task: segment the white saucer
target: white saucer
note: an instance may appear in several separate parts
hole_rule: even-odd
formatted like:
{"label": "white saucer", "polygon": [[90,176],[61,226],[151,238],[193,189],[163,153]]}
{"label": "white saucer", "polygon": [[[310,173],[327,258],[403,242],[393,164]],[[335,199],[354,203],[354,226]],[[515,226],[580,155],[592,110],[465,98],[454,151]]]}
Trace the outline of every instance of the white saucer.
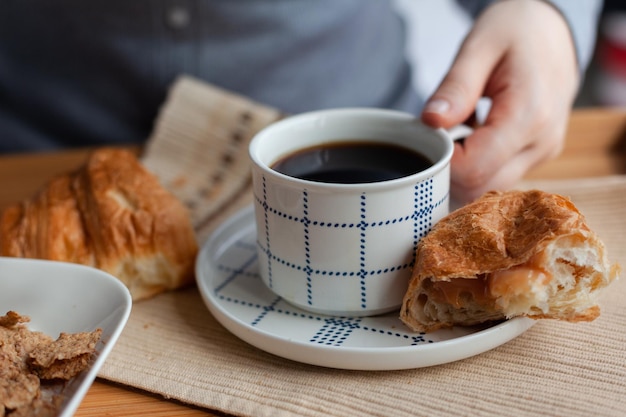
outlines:
{"label": "white saucer", "polygon": [[252,205],[237,213],[218,228],[202,247],[196,265],[196,273],[199,289],[208,308],[219,322],[235,335],[250,344],[267,352],[299,362],[333,368],[359,370],[392,370],[418,368],[456,361],[485,352],[509,341],[529,329],[534,323],[532,319],[518,318],[489,326],[441,330],[427,334],[411,332],[399,319],[397,312],[381,316],[356,318],[315,315],[292,306],[271,292],[262,282],[257,272],[256,235],[253,210]]}

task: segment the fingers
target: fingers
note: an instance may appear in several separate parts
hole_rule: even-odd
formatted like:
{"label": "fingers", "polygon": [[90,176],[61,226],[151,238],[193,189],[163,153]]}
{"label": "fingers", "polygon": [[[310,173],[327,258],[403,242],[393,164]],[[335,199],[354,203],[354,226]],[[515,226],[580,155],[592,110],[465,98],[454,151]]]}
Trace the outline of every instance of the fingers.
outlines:
{"label": "fingers", "polygon": [[530,124],[524,104],[525,100],[519,95],[506,91],[493,98],[491,111],[484,124],[475,128],[474,133],[464,140],[462,147],[457,147],[452,159],[453,173],[455,179],[459,184],[463,184],[468,188],[477,188],[489,182],[490,178],[503,168],[509,161],[526,148],[533,146],[534,135],[527,130]]}
{"label": "fingers", "polygon": [[490,48],[484,48],[482,31],[478,28],[472,31],[465,40],[450,69],[437,89],[425,105],[421,117],[424,123],[433,127],[449,128],[463,122],[474,112],[476,104],[482,96],[493,69],[504,52],[504,44],[493,49],[494,41],[489,41]]}
{"label": "fingers", "polygon": [[[562,118],[563,123],[552,123],[551,119],[546,123],[541,123],[527,115],[532,113],[519,104],[519,112],[509,115],[507,106],[497,107],[499,102],[495,99],[494,106],[486,124],[476,129],[474,133],[461,144],[455,144],[455,149],[451,164],[451,173],[452,189],[459,200],[470,201],[486,191],[507,189],[513,186],[523,177],[526,172],[544,160],[556,157],[562,151],[567,117]],[[535,123],[532,130],[528,128],[532,119]]]}
{"label": "fingers", "polygon": [[504,190],[512,187],[533,167],[546,160],[556,157],[563,149],[568,112],[560,114],[548,113],[541,116],[533,111],[533,100],[524,98],[518,94],[518,98],[504,99],[496,99],[485,125],[478,127],[473,134],[464,141],[463,145],[457,143],[451,163],[451,173],[452,191],[458,200],[468,202],[489,190]]}
{"label": "fingers", "polygon": [[470,202],[474,200],[486,192],[493,190],[504,190],[513,188],[518,180],[531,168],[536,165],[541,156],[541,151],[534,148],[529,148],[518,153],[496,172],[490,176],[487,182],[479,183],[473,186],[468,186],[463,177],[455,173],[453,167],[451,186],[451,192],[453,199],[462,204]]}
{"label": "fingers", "polygon": [[[484,124],[476,128],[473,134],[464,141],[463,146],[457,145],[451,163],[452,188],[461,200],[468,201],[489,190],[500,190],[509,188],[522,178],[527,171],[546,159],[554,157],[562,150],[568,113],[567,106],[552,105],[544,107],[547,101],[536,86],[541,85],[526,74],[517,72],[502,64],[493,74],[493,84],[499,87],[492,90],[492,107]],[[511,82],[503,82],[498,86],[498,80],[505,80],[510,78],[524,81],[518,84]],[[513,68],[519,67],[513,59]]]}

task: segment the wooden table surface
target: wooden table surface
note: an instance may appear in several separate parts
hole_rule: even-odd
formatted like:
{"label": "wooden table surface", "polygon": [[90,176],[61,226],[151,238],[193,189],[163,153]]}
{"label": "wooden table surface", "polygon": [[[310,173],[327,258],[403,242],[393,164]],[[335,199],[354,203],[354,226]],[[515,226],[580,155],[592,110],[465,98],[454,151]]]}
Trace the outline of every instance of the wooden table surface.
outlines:
{"label": "wooden table surface", "polygon": [[[526,176],[530,179],[561,179],[626,174],[626,109],[578,109],[573,112],[568,130],[566,146],[558,158],[538,166]],[[94,416],[225,416],[222,413],[198,409],[124,386],[120,386],[98,379],[93,384],[75,415],[79,417]],[[59,152],[31,154],[20,154],[0,155],[0,209],[9,204],[30,196],[54,175],[78,167],[84,160],[89,149],[81,149]]]}

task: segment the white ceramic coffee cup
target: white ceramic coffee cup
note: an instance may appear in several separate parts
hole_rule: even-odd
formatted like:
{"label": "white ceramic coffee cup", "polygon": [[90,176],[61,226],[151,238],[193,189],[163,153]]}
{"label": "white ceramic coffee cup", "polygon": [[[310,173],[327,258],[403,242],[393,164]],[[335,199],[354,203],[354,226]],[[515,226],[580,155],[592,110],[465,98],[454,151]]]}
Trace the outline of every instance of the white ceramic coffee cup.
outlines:
{"label": "white ceramic coffee cup", "polygon": [[[291,304],[314,313],[344,316],[363,316],[381,314],[399,308],[410,278],[417,243],[439,219],[449,213],[450,161],[453,151],[453,137],[445,130],[426,127],[412,115],[390,110],[359,108],[325,110],[292,116],[264,128],[253,139],[249,148],[252,166],[259,272],[264,283],[275,293]],[[285,175],[272,169],[272,165],[280,159],[297,151],[319,145],[353,140],[395,144],[418,151],[435,163],[429,168],[415,174],[392,180],[357,184],[345,184],[314,182]]]}

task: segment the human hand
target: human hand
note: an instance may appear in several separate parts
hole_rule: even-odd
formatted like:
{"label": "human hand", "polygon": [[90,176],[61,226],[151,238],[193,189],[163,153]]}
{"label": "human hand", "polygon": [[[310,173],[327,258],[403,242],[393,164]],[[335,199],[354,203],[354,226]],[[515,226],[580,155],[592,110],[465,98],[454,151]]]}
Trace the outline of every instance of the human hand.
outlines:
{"label": "human hand", "polygon": [[579,82],[579,75],[574,44],[568,27],[562,15],[550,5],[540,0],[508,0],[495,3],[483,12],[466,38],[451,68],[438,88],[426,105],[422,114],[423,122],[434,127],[449,128],[465,121],[474,111],[480,97],[489,97],[493,103],[486,119],[462,144],[456,143],[451,165],[451,191],[454,198],[461,202],[470,201],[489,190],[510,188],[532,167],[543,161],[557,156],[562,150],[567,123]]}

